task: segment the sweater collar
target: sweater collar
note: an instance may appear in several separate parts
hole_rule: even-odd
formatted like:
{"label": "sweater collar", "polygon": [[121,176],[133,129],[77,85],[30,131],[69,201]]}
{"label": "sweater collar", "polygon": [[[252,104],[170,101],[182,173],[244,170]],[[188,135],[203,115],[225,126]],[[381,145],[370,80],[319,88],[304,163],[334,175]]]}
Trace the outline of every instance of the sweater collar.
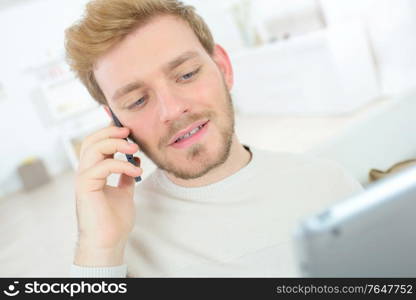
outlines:
{"label": "sweater collar", "polygon": [[241,184],[250,184],[250,182],[255,176],[255,167],[258,159],[256,150],[246,145],[242,146],[251,153],[251,158],[248,164],[236,172],[225,178],[220,181],[207,185],[199,187],[184,187],[174,183],[166,176],[165,171],[156,168],[154,179],[159,188],[161,188],[169,195],[181,199],[195,201],[204,201],[211,202],[218,198],[224,201],[224,193],[235,191],[236,188],[241,187]]}

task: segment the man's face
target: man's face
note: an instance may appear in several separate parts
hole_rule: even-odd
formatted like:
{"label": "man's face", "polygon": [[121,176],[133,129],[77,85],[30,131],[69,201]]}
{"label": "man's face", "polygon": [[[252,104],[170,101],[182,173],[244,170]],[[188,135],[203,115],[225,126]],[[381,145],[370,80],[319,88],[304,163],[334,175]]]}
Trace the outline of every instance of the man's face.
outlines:
{"label": "man's face", "polygon": [[[198,178],[224,162],[228,157],[234,134],[234,114],[229,91],[232,85],[232,70],[227,55],[218,45],[212,57],[207,53],[190,27],[184,22],[172,16],[162,16],[154,19],[128,36],[97,61],[94,73],[98,83],[103,91],[110,107],[124,126],[130,128],[132,137],[146,155],[160,168],[182,179]],[[190,136],[182,135],[189,132]]]}

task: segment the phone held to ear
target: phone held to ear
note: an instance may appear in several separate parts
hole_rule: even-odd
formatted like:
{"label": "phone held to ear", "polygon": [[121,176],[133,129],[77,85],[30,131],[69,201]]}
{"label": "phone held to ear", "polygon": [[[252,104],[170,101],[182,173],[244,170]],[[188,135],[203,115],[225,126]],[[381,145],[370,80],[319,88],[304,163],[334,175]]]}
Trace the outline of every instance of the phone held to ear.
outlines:
{"label": "phone held to ear", "polygon": [[[110,108],[109,109],[110,111],[114,122],[117,127],[123,127],[123,125],[121,123]],[[134,155],[129,154],[125,154],[128,161],[134,165],[136,166],[138,165],[133,156]],[[141,180],[141,176],[137,176],[139,177],[135,177],[135,181],[138,182],[142,181]],[[125,138],[126,141],[129,141],[127,140],[129,139]]]}

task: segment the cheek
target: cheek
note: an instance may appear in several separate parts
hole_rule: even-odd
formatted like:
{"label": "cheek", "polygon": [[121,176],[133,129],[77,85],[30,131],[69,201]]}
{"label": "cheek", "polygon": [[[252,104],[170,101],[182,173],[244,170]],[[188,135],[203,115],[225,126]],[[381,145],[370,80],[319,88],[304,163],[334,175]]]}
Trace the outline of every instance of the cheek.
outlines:
{"label": "cheek", "polygon": [[140,120],[134,121],[136,122],[131,122],[128,127],[132,130],[135,138],[140,144],[145,144],[148,146],[150,146],[154,144],[156,139],[155,137],[159,137],[157,131],[160,125],[156,124],[154,124],[154,121],[147,118],[140,117]]}
{"label": "cheek", "polygon": [[204,77],[204,79],[199,81],[198,85],[195,85],[193,93],[199,97],[198,102],[203,103],[208,106],[214,106],[219,102],[221,98],[224,94],[224,84],[221,77],[216,76],[215,74]]}

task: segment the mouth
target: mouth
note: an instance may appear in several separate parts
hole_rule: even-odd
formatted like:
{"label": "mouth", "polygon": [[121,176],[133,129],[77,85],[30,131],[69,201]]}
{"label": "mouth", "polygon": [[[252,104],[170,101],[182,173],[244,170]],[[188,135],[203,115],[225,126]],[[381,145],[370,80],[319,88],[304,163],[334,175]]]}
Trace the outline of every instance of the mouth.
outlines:
{"label": "mouth", "polygon": [[188,127],[188,128],[180,132],[173,137],[170,141],[169,145],[174,147],[177,148],[183,148],[188,146],[194,143],[198,140],[206,133],[209,121],[210,120],[203,120],[205,121],[200,121],[196,122]]}

